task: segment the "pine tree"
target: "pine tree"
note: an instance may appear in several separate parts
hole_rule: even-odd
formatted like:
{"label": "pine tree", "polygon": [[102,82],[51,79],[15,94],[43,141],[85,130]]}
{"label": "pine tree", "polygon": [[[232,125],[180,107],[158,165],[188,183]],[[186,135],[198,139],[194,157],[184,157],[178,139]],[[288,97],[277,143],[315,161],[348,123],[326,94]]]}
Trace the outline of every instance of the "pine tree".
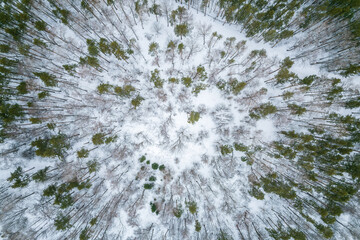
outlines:
{"label": "pine tree", "polygon": [[2,101],[0,101],[0,118],[3,122],[6,125],[16,120],[16,118],[24,116],[24,113],[22,107],[18,104],[14,104],[6,103]]}
{"label": "pine tree", "polygon": [[187,23],[183,23],[183,24],[176,25],[174,29],[175,35],[179,37],[179,35],[182,41],[182,38],[186,36],[190,32],[189,25]]}
{"label": "pine tree", "polygon": [[32,177],[32,179],[36,182],[44,182],[48,179],[47,172],[49,168],[50,167],[46,167],[43,169],[41,169],[35,173]]}
{"label": "pine tree", "polygon": [[56,230],[61,230],[63,231],[69,228],[71,228],[70,220],[70,216],[63,215],[63,213],[59,213],[56,218],[54,222],[54,224],[56,228]]}
{"label": "pine tree", "polygon": [[267,103],[261,104],[260,106],[252,109],[249,114],[250,117],[255,119],[257,120],[265,117],[271,114],[276,113],[277,109],[276,107],[269,102]]}
{"label": "pine tree", "polygon": [[201,225],[199,221],[197,219],[195,222],[195,230],[196,232],[200,232],[201,230]]}
{"label": "pine tree", "polygon": [[139,95],[137,95],[133,100],[132,98],[131,103],[135,110],[138,106],[140,106],[141,102],[146,99],[144,99],[144,98]]}
{"label": "pine tree", "polygon": [[198,209],[197,204],[195,201],[188,201],[190,202],[186,202],[186,207],[188,208],[190,213],[194,215],[197,214]]}
{"label": "pine tree", "polygon": [[150,82],[153,82],[155,87],[158,88],[162,88],[163,86],[164,81],[160,76],[160,71],[158,69],[154,69],[151,73]]}
{"label": "pine tree", "polygon": [[200,113],[198,112],[192,111],[189,116],[188,119],[188,123],[194,124],[195,122],[199,121],[200,117]]}
{"label": "pine tree", "polygon": [[173,213],[175,217],[180,218],[182,216],[183,212],[182,205],[181,204],[177,205],[173,210]]}
{"label": "pine tree", "polygon": [[53,87],[57,86],[57,83],[55,75],[50,74],[46,72],[34,72],[33,74],[41,79],[47,87]]}
{"label": "pine tree", "polygon": [[37,155],[43,157],[59,157],[60,159],[64,159],[65,150],[69,149],[70,145],[68,142],[68,137],[64,134],[60,134],[53,136],[50,138],[43,138],[45,139],[38,138],[34,141],[31,144],[31,146],[39,148],[35,151]]}
{"label": "pine tree", "polygon": [[98,134],[94,134],[92,138],[92,141],[94,145],[100,145],[105,143],[105,138],[106,134],[102,133],[96,133]]}
{"label": "pine tree", "polygon": [[12,182],[14,183],[10,186],[13,188],[22,188],[27,186],[31,180],[29,174],[25,174],[22,169],[21,167],[17,167],[17,168],[11,175],[7,180],[7,181]]}

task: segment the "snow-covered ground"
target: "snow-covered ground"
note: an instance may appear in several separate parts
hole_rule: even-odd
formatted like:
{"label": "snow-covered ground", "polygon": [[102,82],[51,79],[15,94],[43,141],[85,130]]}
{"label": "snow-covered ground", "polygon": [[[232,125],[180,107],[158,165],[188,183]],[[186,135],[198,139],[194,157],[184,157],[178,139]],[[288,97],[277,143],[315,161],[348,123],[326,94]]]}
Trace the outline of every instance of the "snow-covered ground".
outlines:
{"label": "snow-covered ground", "polygon": [[[99,35],[111,41],[118,39],[125,49],[130,48],[135,52],[126,61],[117,59],[114,55],[100,53],[98,58],[103,71],[98,71],[89,66],[77,66],[75,76],[54,73],[59,78],[77,85],[73,87],[61,82],[49,99],[57,101],[55,97],[68,99],[62,103],[36,103],[40,106],[65,106],[62,115],[75,115],[61,119],[53,119],[54,112],[44,113],[44,118],[50,117],[42,123],[69,121],[69,124],[57,124],[55,131],[45,130],[49,136],[60,132],[72,137],[68,140],[71,144],[64,161],[36,156],[25,158],[20,155],[29,145],[21,147],[17,152],[4,156],[1,162],[0,178],[4,186],[8,186],[6,179],[19,166],[31,173],[50,165],[50,179],[44,183],[31,182],[25,189],[7,189],[16,201],[18,196],[35,193],[8,211],[13,213],[26,207],[27,225],[23,223],[25,233],[34,234],[28,239],[75,239],[84,228],[88,226],[91,219],[98,218],[97,224],[90,227],[92,239],[158,239],[214,239],[221,229],[239,240],[239,231],[247,234],[247,239],[256,239],[259,230],[265,233],[266,221],[278,213],[289,214],[288,201],[273,194],[266,194],[264,200],[258,200],[249,194],[253,184],[252,178],[258,179],[273,171],[281,174],[292,175],[281,159],[271,158],[272,150],[266,149],[274,142],[282,139],[280,130],[293,130],[307,132],[307,126],[299,120],[320,118],[332,111],[338,112],[344,110],[337,106],[323,107],[318,105],[316,97],[303,95],[297,88],[265,81],[274,78],[283,58],[296,56],[297,52],[287,51],[290,45],[285,42],[272,48],[270,44],[254,41],[246,38],[240,26],[225,24],[193,9],[188,10],[191,32],[181,39],[174,34],[174,26],[168,25],[165,15],[157,19],[154,15],[142,14],[143,24],[136,18],[136,26],[128,6],[124,5],[125,12],[121,12],[119,5],[115,10],[123,21],[121,25],[108,6],[100,4],[99,9],[108,15],[95,13],[106,25],[102,25],[88,12],[86,22],[71,23],[73,27],[86,26],[95,29],[89,32],[81,30],[85,36],[99,42]],[[74,64],[87,53],[86,41],[70,28],[50,19],[40,12],[39,17],[51,23],[51,31],[63,36],[80,50],[71,50],[70,45],[58,40],[59,46],[50,46],[55,51],[63,51],[72,62],[54,54],[49,57],[57,65]],[[92,185],[91,189],[71,190],[75,203],[67,209],[60,209],[58,205],[52,205],[52,198],[42,196],[43,190],[51,184],[60,184],[72,179],[83,181],[89,180]],[[311,75],[339,77],[303,60],[296,60],[290,70],[302,78]],[[120,97],[112,92],[100,94],[97,87],[102,83],[120,87],[131,84],[136,90],[128,97]],[[271,102],[279,111],[257,121],[249,117],[249,112],[263,103]],[[60,212],[71,217],[72,228],[57,232],[53,226],[56,215]],[[110,144],[94,145],[91,138],[96,132],[118,137]],[[287,108],[288,103],[300,103],[306,101],[307,112],[301,116],[292,115]],[[246,82],[246,86],[236,95],[231,92],[229,85],[234,77],[239,82]],[[151,72],[158,68],[164,86],[157,88],[150,80]],[[295,90],[294,100],[285,101],[279,96],[287,90]],[[87,163],[91,160],[96,160],[99,169],[95,172],[88,172]],[[347,80],[343,88],[357,88],[355,77]],[[78,158],[77,153],[82,148],[90,150],[88,158]],[[205,44],[198,28],[203,25],[212,28],[205,34]],[[173,65],[168,48],[170,40],[175,43]],[[150,43],[157,43],[159,47],[154,55],[148,52]],[[246,145],[249,150],[244,152],[235,150],[234,143]],[[197,71],[198,66],[204,66],[206,78],[201,80]],[[199,120],[192,123],[188,122],[193,111],[200,114]],[[174,209],[181,205],[184,214],[179,218],[174,216]],[[254,50],[266,49],[266,56],[251,56]],[[130,102],[138,96],[144,98],[136,109]],[[193,81],[189,87],[181,82],[184,77],[191,77]],[[192,90],[201,84],[207,87],[196,95]],[[221,153],[222,146],[230,146],[232,152],[227,154]],[[236,49],[235,44],[246,41],[244,50]],[[10,232],[9,219],[4,219],[3,228]],[[200,232],[195,231],[195,220],[200,222],[202,228]],[[236,38],[228,49],[225,44],[232,36]],[[195,213],[190,211],[191,202],[197,204]],[[219,87],[219,81],[228,84],[222,91]],[[177,49],[182,42],[185,47],[181,54]],[[174,84],[167,80],[173,77],[180,81]],[[252,157],[252,164],[242,159],[247,156]],[[45,60],[36,62],[40,67],[47,64]],[[154,163],[165,166],[162,170],[155,168]],[[4,151],[11,147],[9,143],[1,147]],[[152,184],[152,189],[144,189],[144,184]],[[223,38],[211,37],[214,31]],[[172,10],[182,5],[172,3]],[[289,221],[289,225],[296,228],[296,224]],[[341,218],[350,220],[346,213]],[[140,162],[142,156],[146,157],[146,161]],[[155,177],[156,181],[150,181],[149,177]],[[73,14],[77,14],[74,9],[69,9]],[[151,203],[156,206],[153,212]],[[40,80],[34,84],[42,85]],[[221,50],[225,55],[221,59]]]}

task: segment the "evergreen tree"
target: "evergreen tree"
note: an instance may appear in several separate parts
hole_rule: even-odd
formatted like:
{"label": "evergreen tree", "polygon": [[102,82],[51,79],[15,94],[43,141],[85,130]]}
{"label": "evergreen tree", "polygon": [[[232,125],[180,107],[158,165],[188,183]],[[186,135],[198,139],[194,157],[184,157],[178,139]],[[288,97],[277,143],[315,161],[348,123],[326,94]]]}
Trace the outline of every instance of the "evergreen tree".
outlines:
{"label": "evergreen tree", "polygon": [[44,182],[48,179],[47,172],[49,168],[50,167],[46,167],[43,169],[41,169],[35,173],[32,177],[32,179],[36,182]]}
{"label": "evergreen tree", "polygon": [[14,183],[10,186],[13,188],[22,188],[27,186],[31,180],[29,174],[25,174],[22,169],[21,167],[17,167],[17,168],[11,175],[7,180],[7,181],[12,182]]}
{"label": "evergreen tree", "polygon": [[69,228],[71,228],[70,220],[70,216],[63,215],[62,213],[59,213],[56,218],[54,222],[54,224],[56,228],[56,230],[61,230],[63,231]]}
{"label": "evergreen tree", "polygon": [[65,150],[69,149],[70,145],[68,142],[68,137],[64,134],[60,134],[53,136],[50,138],[43,138],[45,139],[38,138],[34,141],[31,144],[31,146],[39,148],[35,151],[37,155],[43,157],[59,157],[60,159],[64,159]]}
{"label": "evergreen tree", "polygon": [[98,134],[94,134],[92,138],[92,141],[94,145],[100,145],[105,143],[105,136],[107,136],[103,133],[96,133]]}
{"label": "evergreen tree", "polygon": [[183,23],[183,24],[176,25],[174,29],[175,35],[179,37],[179,35],[181,39],[187,35],[188,35],[189,31],[190,31],[189,26],[187,23]]}

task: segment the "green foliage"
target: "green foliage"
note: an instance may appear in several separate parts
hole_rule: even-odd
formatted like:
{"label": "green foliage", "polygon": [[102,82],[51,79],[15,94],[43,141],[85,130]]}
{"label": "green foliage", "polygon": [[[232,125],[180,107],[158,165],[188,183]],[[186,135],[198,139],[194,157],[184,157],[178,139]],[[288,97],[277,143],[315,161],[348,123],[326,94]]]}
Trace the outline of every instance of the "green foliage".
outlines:
{"label": "green foliage", "polygon": [[295,240],[305,240],[307,239],[305,234],[301,231],[293,229],[290,229],[289,232],[290,237],[291,237]]}
{"label": "green foliage", "polygon": [[41,119],[37,118],[31,118],[29,119],[32,124],[41,124],[42,123]]}
{"label": "green foliage", "polygon": [[220,240],[233,240],[233,238],[227,233],[222,230],[219,230],[221,231],[217,234],[217,238],[215,239]]}
{"label": "green foliage", "polygon": [[114,41],[110,43],[110,48],[113,55],[114,53],[114,55],[117,59],[126,61],[129,57],[127,56],[126,52],[123,48],[123,46],[115,41]]}
{"label": "green foliage", "polygon": [[295,240],[306,240],[306,235],[302,232],[292,228],[284,229],[281,224],[282,223],[278,223],[278,227],[277,230],[273,229],[266,228],[266,229],[269,233],[270,237],[274,238],[272,239],[280,240],[293,238]]}
{"label": "green foliage", "polygon": [[74,201],[74,200],[71,195],[71,190],[75,188],[78,188],[78,190],[81,190],[85,188],[90,188],[91,184],[87,181],[79,183],[77,179],[75,179],[70,182],[63,183],[59,186],[54,185],[54,184],[50,185],[43,191],[43,195],[48,197],[55,196],[54,203],[54,205],[60,205],[60,208],[63,209],[67,208],[73,205]]}
{"label": "green foliage", "polygon": [[175,84],[179,83],[179,79],[174,77],[170,77],[168,80],[168,82],[173,83],[177,83]]}
{"label": "green foliage", "polygon": [[23,31],[19,28],[5,28],[5,32],[11,35],[16,42],[20,42],[23,34]]}
{"label": "green foliage", "polygon": [[195,122],[199,121],[200,117],[200,113],[198,112],[192,111],[189,116],[188,119],[188,123],[194,124]]}
{"label": "green foliage", "polygon": [[0,118],[3,122],[5,125],[12,122],[16,120],[17,117],[21,117],[25,115],[24,114],[22,107],[18,104],[11,104],[0,101]]}
{"label": "green foliage", "polygon": [[195,95],[195,96],[199,96],[198,95],[200,92],[201,91],[206,89],[208,85],[201,83],[196,85],[195,85],[193,89],[192,88],[192,93],[196,94]]}
{"label": "green foliage", "polygon": [[11,49],[9,45],[5,44],[0,44],[0,52],[3,53],[9,53]]}
{"label": "green foliage", "polygon": [[358,191],[357,187],[350,184],[338,182],[333,182],[329,184],[324,192],[325,196],[327,196],[330,200],[338,202],[346,202],[350,200],[351,196],[353,196]]}
{"label": "green foliage", "polygon": [[230,78],[229,83],[228,81],[228,85],[230,89],[230,90],[233,94],[237,96],[245,87],[248,84],[245,82],[238,82],[238,80],[234,78]]}
{"label": "green foliage", "polygon": [[63,65],[63,68],[72,76],[74,76],[75,72],[76,73],[75,69],[77,66],[77,64],[73,64],[69,65]]}
{"label": "green foliage", "polygon": [[91,227],[92,226],[96,224],[97,222],[97,218],[92,218],[90,222]]}
{"label": "green foliage", "polygon": [[90,232],[90,228],[89,227],[85,227],[81,232],[79,238],[81,240],[89,240],[91,236]]}
{"label": "green foliage", "polygon": [[155,87],[158,88],[162,88],[163,86],[164,81],[165,80],[161,79],[159,70],[158,69],[154,69],[154,71],[151,71],[151,72],[150,82],[153,82]]}
{"label": "green foliage", "polygon": [[295,80],[299,77],[294,73],[289,71],[288,68],[284,68],[284,67],[279,70],[280,71],[276,74],[275,78],[276,80],[276,84],[284,84],[292,80]]}
{"label": "green foliage", "polygon": [[327,239],[331,238],[333,236],[333,232],[330,227],[322,225],[323,224],[316,224],[315,226],[320,232],[323,236],[324,237]]}
{"label": "green foliage", "polygon": [[[340,70],[342,70],[340,74],[346,77],[353,76],[351,75],[356,75],[360,74],[360,65],[349,64],[349,66],[343,69]],[[360,27],[360,24],[359,25]]]}
{"label": "green foliage", "polygon": [[289,240],[290,238],[289,234],[284,230],[283,230],[281,225],[279,225],[279,228],[277,230],[273,229],[266,228],[266,229],[269,233],[269,236],[276,240]]}
{"label": "green foliage", "polygon": [[189,209],[190,213],[195,214],[197,213],[197,203],[194,201],[188,201],[190,202],[186,202],[186,207]]}
{"label": "green foliage", "polygon": [[239,151],[244,152],[248,151],[248,147],[241,143],[234,143],[234,147],[236,151]]}
{"label": "green foliage", "polygon": [[70,14],[70,11],[65,9],[62,9],[56,6],[56,9],[52,11],[55,16],[60,19],[63,24],[67,25],[68,23],[68,18]]}
{"label": "green foliage", "polygon": [[178,50],[179,54],[182,54],[184,49],[185,49],[185,45],[182,43],[181,42],[178,46]]}
{"label": "green foliage", "polygon": [[94,159],[86,163],[87,167],[89,171],[89,173],[97,172],[99,169],[99,163]]}
{"label": "green foliage", "polygon": [[99,93],[99,94],[110,93],[112,89],[114,86],[110,84],[100,84],[97,88],[97,89]]}
{"label": "green foliage", "polygon": [[31,180],[30,179],[29,174],[25,174],[22,169],[21,167],[17,167],[17,169],[13,172],[11,174],[9,178],[7,178],[7,182],[8,181],[12,183],[11,187],[14,188],[22,188],[27,186]]}
{"label": "green foliage", "polygon": [[115,93],[122,97],[130,97],[132,92],[134,92],[136,90],[133,86],[129,84],[130,85],[125,85],[122,87],[116,86],[114,89]]}
{"label": "green foliage", "polygon": [[265,118],[267,115],[275,113],[277,110],[277,108],[269,102],[267,103],[261,104],[259,107],[253,108],[250,112],[249,116],[257,120],[263,118]]}
{"label": "green foliage", "polygon": [[294,93],[294,92],[293,92],[288,91],[284,92],[282,96],[284,100],[288,100],[293,97]]}
{"label": "green foliage", "polygon": [[296,196],[296,194],[294,190],[287,184],[283,182],[278,179],[274,178],[273,177],[268,175],[267,177],[262,177],[261,180],[263,184],[262,188],[263,186],[264,191],[270,193],[268,192],[274,193],[280,196],[281,197],[288,199],[294,199]]}
{"label": "green foliage", "polygon": [[57,86],[57,82],[55,78],[55,75],[50,74],[46,72],[33,72],[33,74],[41,79],[47,87],[53,87]]}
{"label": "green foliage", "polygon": [[247,156],[243,156],[241,157],[241,161],[245,162],[249,165],[252,165],[254,161],[251,157],[250,158],[248,154]]}
{"label": "green foliage", "polygon": [[27,87],[27,83],[23,81],[23,82],[20,83],[16,88],[19,94],[27,94],[28,92]]}
{"label": "green foliage", "polygon": [[295,104],[289,104],[287,105],[290,110],[291,114],[300,116],[301,115],[305,113],[306,112],[306,108],[300,106]]}
{"label": "green foliage", "polygon": [[30,50],[30,45],[23,44],[19,44],[18,47],[18,51],[21,55],[28,56],[29,56]]}
{"label": "green foliage", "polygon": [[98,56],[99,52],[99,50],[95,41],[90,39],[87,39],[86,41],[88,48],[89,55],[94,56]]}
{"label": "green foliage", "polygon": [[355,108],[359,108],[360,106],[360,97],[358,97],[354,99],[351,99],[345,102],[345,108],[351,109]]}
{"label": "green foliage", "polygon": [[42,21],[36,21],[34,27],[35,25],[35,28],[39,31],[44,31],[46,30],[46,26],[47,26],[46,22],[45,22],[41,20]]}
{"label": "green foliage", "polygon": [[46,197],[54,196],[56,193],[57,189],[56,185],[52,184],[53,185],[49,185],[46,189],[43,190],[43,196],[48,196]]}
{"label": "green foliage", "polygon": [[200,232],[201,230],[201,225],[199,221],[197,219],[195,222],[195,230],[196,232]]}
{"label": "green foliage", "polygon": [[281,63],[281,68],[288,68],[288,69],[292,67],[294,63],[290,58],[291,57],[286,57]]}
{"label": "green foliage", "polygon": [[93,134],[92,141],[94,145],[99,145],[104,144],[105,140],[105,138],[106,134],[102,133],[98,133],[94,135]]}
{"label": "green foliage", "polygon": [[[67,194],[60,193],[56,193],[55,196],[54,204],[56,205],[60,205],[61,210],[62,209],[65,209],[73,205],[74,201],[71,195],[72,194],[66,193]],[[58,190],[59,192],[59,189]]]}
{"label": "green foliage", "polygon": [[65,150],[69,149],[70,145],[67,140],[68,140],[66,135],[62,134],[58,134],[58,135],[53,136],[50,138],[45,138],[43,139],[39,138],[32,142],[31,146],[39,148],[34,152],[39,156],[44,157],[58,157],[62,159],[64,158]]}
{"label": "green foliage", "polygon": [[205,81],[208,78],[207,75],[206,71],[204,66],[200,65],[199,65],[196,70],[196,74],[195,78],[197,78],[201,81]]}
{"label": "green foliage", "polygon": [[176,24],[174,23],[178,22],[182,23],[186,18],[188,14],[186,8],[181,6],[180,5],[177,9],[172,11],[170,15],[170,21],[171,25]]}
{"label": "green foliage", "polygon": [[187,23],[183,23],[183,24],[176,25],[174,29],[174,31],[175,35],[179,37],[179,35],[181,39],[186,36],[189,32],[190,31],[189,26]]}
{"label": "green foliage", "polygon": [[149,12],[155,15],[156,15],[156,17],[161,15],[162,14],[160,5],[155,3],[155,1],[152,6],[149,8]]}
{"label": "green foliage", "polygon": [[157,163],[153,163],[152,165],[152,169],[157,170],[159,166]]}
{"label": "green foliage", "polygon": [[100,38],[99,45],[99,49],[103,54],[107,55],[111,54],[111,51],[109,43],[105,38]]}
{"label": "green foliage", "polygon": [[47,126],[50,130],[54,130],[56,126],[56,124],[54,123],[48,123]]}
{"label": "green foliage", "polygon": [[284,31],[280,32],[279,37],[279,39],[287,39],[293,36],[294,35],[294,31],[290,30],[282,30]]}
{"label": "green foliage", "polygon": [[84,148],[80,149],[82,150],[77,151],[77,157],[80,158],[87,158],[89,155],[89,150],[88,150]]}
{"label": "green foliage", "polygon": [[158,215],[159,214],[159,210],[157,210],[157,207],[155,203],[150,202],[151,210],[152,212],[157,214]]}
{"label": "green foliage", "polygon": [[358,180],[359,182],[360,176],[360,154],[355,154],[351,156],[349,156],[347,157],[344,165],[345,165],[345,169],[347,173],[348,172],[354,180]]}
{"label": "green foliage", "polygon": [[253,186],[249,192],[249,194],[259,200],[263,200],[265,195],[264,194],[260,189],[254,186]]}
{"label": "green foliage", "polygon": [[148,190],[153,188],[154,186],[154,184],[152,183],[145,183],[144,185],[144,189],[147,189]]}
{"label": "green foliage", "polygon": [[115,142],[117,138],[116,134],[115,136],[107,137],[105,140],[105,144],[107,144]]}
{"label": "green foliage", "polygon": [[47,46],[47,44],[43,41],[41,39],[35,38],[33,40],[34,45],[37,45],[35,46],[46,48]]}
{"label": "green foliage", "polygon": [[183,212],[182,205],[181,204],[177,205],[173,210],[173,213],[175,217],[180,218],[182,216]]}
{"label": "green foliage", "polygon": [[38,92],[38,97],[39,99],[43,99],[51,95],[50,94],[50,93],[46,91],[44,91],[39,93]]}
{"label": "green foliage", "polygon": [[86,56],[85,58],[81,57],[80,58],[79,64],[83,66],[84,65],[88,65],[94,68],[99,71],[101,70],[101,67],[97,58],[96,57]]}
{"label": "green foliage", "polygon": [[223,156],[224,156],[233,152],[233,149],[231,145],[221,145],[220,147],[220,151]]}
{"label": "green foliage", "polygon": [[47,172],[49,168],[50,167],[46,167],[43,169],[41,169],[36,172],[32,177],[32,179],[36,182],[44,182],[48,179]]}
{"label": "green foliage", "polygon": [[67,229],[71,227],[70,222],[70,216],[66,216],[61,213],[59,214],[58,214],[55,220],[54,224],[56,228],[56,230],[62,230],[62,231]]}
{"label": "green foliage", "polygon": [[271,29],[269,30],[264,32],[262,36],[263,36],[265,42],[272,42],[272,41],[276,40],[276,38],[278,34],[276,30],[275,29]]}
{"label": "green foliage", "polygon": [[342,92],[344,91],[343,87],[339,86],[334,86],[337,84],[335,83],[332,88],[328,93],[327,91],[327,95],[326,99],[330,101],[333,101],[338,98],[339,99],[343,97]]}
{"label": "green foliage", "polygon": [[140,157],[139,160],[141,163],[145,161],[146,160],[146,156],[144,155]]}
{"label": "green foliage", "polygon": [[186,87],[190,87],[192,85],[193,81],[192,81],[191,77],[182,77],[181,82],[182,80],[182,82]]}
{"label": "green foliage", "polygon": [[149,181],[153,181],[152,182],[156,181],[156,177],[155,176],[151,176],[149,179]]}
{"label": "green foliage", "polygon": [[159,168],[160,172],[161,171],[165,170],[165,166],[164,165],[160,165]]}
{"label": "green foliage", "polygon": [[131,103],[135,110],[138,106],[140,106],[141,102],[145,99],[143,98],[139,95],[137,97],[131,100]]}
{"label": "green foliage", "polygon": [[156,56],[158,53],[159,48],[159,44],[155,42],[151,42],[149,45],[148,53],[152,56]]}

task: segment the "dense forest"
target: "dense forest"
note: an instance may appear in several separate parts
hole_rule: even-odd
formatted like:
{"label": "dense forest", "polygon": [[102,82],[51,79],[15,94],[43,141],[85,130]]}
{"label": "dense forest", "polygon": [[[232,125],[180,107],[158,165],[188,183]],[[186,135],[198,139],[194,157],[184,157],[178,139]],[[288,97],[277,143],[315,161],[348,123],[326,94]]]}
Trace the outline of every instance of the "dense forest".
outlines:
{"label": "dense forest", "polygon": [[0,239],[14,240],[53,239],[107,240],[138,239],[214,239],[218,240],[315,239],[360,239],[360,0],[0,0]]}

